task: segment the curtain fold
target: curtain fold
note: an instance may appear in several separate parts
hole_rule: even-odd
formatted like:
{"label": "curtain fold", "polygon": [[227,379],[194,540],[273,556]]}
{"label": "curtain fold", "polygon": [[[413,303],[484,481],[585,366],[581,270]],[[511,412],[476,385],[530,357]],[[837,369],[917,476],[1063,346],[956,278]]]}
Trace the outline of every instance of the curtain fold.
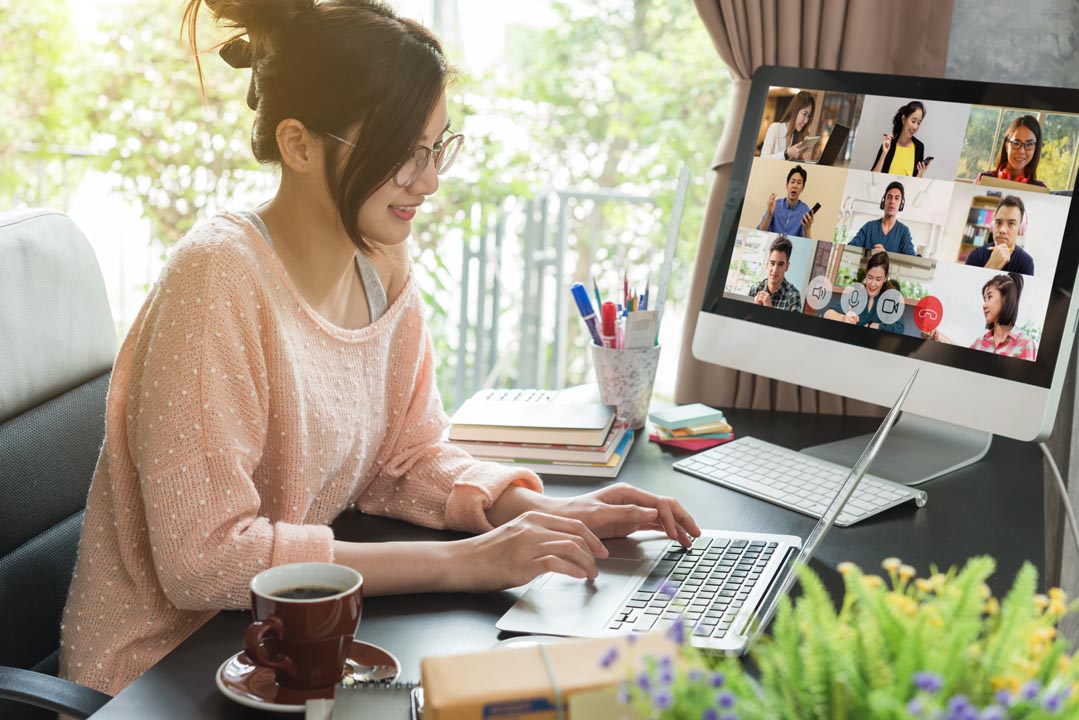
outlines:
{"label": "curtain fold", "polygon": [[733,79],[730,110],[713,159],[714,178],[701,231],[686,313],[675,395],[677,403],[700,402],[719,406],[833,414],[881,414],[880,407],[698,361],[692,354],[693,337],[711,263],[735,151],[742,124],[752,72],[764,64],[938,77],[944,74],[954,0],[910,0],[904,3],[887,3],[876,0],[695,0],[697,11],[709,33],[720,59],[729,67]]}

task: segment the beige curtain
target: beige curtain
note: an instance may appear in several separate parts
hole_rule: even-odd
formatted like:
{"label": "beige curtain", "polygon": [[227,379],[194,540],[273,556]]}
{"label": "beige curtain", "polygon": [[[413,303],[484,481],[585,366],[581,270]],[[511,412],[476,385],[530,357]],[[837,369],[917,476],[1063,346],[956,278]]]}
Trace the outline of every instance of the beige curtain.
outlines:
{"label": "beige curtain", "polygon": [[882,0],[695,0],[699,15],[708,30],[721,60],[728,65],[734,79],[730,113],[712,164],[715,176],[701,233],[686,314],[675,394],[676,403],[703,402],[717,406],[842,414],[879,414],[879,407],[698,361],[692,356],[692,339],[706,284],[749,88],[749,78],[760,65],[781,65],[924,76],[943,76],[947,55],[953,0],[911,0],[901,3]]}

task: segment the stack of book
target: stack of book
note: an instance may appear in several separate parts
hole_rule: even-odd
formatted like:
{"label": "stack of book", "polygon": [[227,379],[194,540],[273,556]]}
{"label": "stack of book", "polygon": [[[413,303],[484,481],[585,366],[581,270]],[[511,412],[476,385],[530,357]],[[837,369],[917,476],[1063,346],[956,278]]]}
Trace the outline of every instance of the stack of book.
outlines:
{"label": "stack of book", "polygon": [[625,421],[616,417],[613,407],[593,402],[560,402],[554,392],[529,390],[484,390],[473,396],[452,416],[447,443],[465,450],[478,459],[503,463],[532,470],[540,474],[605,477],[616,477],[636,437]]}
{"label": "stack of book", "polygon": [[654,427],[649,436],[651,441],[687,450],[700,451],[729,441],[734,438],[733,429],[721,411],[699,403],[656,410],[649,413],[649,419]]}

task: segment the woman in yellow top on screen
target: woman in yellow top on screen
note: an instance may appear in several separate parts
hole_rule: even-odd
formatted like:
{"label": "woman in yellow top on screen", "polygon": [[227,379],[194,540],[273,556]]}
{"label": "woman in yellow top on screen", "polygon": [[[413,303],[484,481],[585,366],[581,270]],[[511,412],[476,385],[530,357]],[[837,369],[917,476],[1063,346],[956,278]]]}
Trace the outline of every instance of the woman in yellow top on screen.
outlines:
{"label": "woman in yellow top on screen", "polygon": [[922,177],[932,158],[925,159],[923,143],[915,137],[926,114],[925,106],[915,99],[900,107],[893,118],[892,134],[884,133],[882,142],[874,161],[872,171],[900,175]]}
{"label": "woman in yellow top on screen", "polygon": [[982,177],[990,177],[1043,187],[1048,187],[1045,183],[1037,179],[1036,175],[1042,147],[1042,135],[1039,122],[1034,116],[1024,115],[1015,119],[1006,131],[999,155],[996,169],[981,172],[973,184],[981,184]]}
{"label": "woman in yellow top on screen", "polygon": [[805,138],[815,113],[815,97],[807,91],[800,91],[792,99],[780,121],[772,123],[768,129],[760,153],[760,157],[788,160],[807,160],[813,143],[806,142]]}

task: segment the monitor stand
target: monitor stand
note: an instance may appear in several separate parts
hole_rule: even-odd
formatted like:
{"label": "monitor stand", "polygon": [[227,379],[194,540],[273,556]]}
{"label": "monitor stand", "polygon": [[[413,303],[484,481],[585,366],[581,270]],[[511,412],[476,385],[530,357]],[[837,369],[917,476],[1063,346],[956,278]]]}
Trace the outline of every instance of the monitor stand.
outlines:
{"label": "monitor stand", "polygon": [[[904,412],[899,418],[869,469],[872,475],[905,485],[917,485],[978,461],[986,455],[992,440],[992,434]],[[803,453],[850,468],[854,465],[869,443],[873,435],[862,435],[856,437],[803,449]]]}

